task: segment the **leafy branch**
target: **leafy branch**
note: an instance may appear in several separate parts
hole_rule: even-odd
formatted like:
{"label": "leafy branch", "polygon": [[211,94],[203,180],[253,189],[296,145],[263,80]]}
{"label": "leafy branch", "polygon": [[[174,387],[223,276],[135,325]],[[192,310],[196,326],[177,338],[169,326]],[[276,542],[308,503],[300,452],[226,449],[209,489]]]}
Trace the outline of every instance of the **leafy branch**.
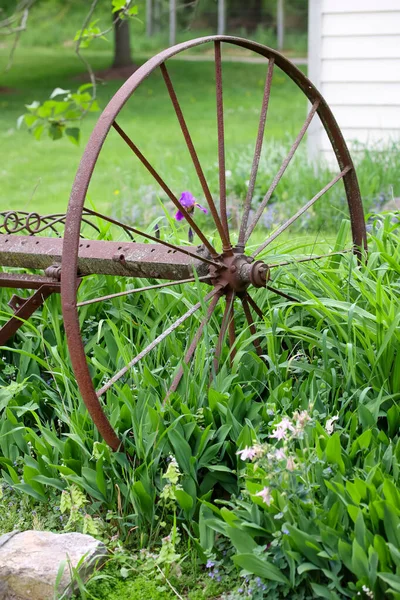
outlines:
{"label": "leafy branch", "polygon": [[[99,38],[108,41],[106,36],[119,22],[137,17],[139,7],[130,0],[111,0],[111,11],[113,18],[111,25],[103,30],[97,25],[98,21],[92,19],[99,0],[93,0],[81,28],[76,33],[74,38],[76,55],[83,64],[89,75],[90,83],[79,87],[75,93],[58,87],[52,93],[49,99],[42,103],[35,101],[26,106],[27,112],[18,119],[18,128],[24,123],[36,139],[40,139],[46,130],[53,141],[60,139],[65,135],[75,144],[79,144],[80,134],[80,123],[87,113],[100,110],[97,100],[97,83],[95,74],[90,63],[83,54],[82,50],[87,49],[94,40]],[[10,68],[21,34],[25,30],[30,9],[37,0],[22,0],[18,5],[12,15],[0,22],[0,33],[15,36],[7,67]],[[62,99],[57,98],[62,95]]]}

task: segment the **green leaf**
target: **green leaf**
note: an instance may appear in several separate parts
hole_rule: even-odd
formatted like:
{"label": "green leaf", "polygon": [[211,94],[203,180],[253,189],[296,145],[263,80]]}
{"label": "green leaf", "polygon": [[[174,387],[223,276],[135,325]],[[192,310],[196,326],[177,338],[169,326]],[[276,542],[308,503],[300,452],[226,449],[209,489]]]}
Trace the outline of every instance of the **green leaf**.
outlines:
{"label": "green leaf", "polygon": [[400,592],[400,576],[389,573],[378,573],[378,577],[386,583],[390,585],[395,591]]}
{"label": "green leaf", "polygon": [[368,558],[364,550],[357,541],[358,540],[354,539],[352,549],[352,572],[360,579],[362,579],[369,576]]}
{"label": "green leaf", "polygon": [[135,498],[140,508],[141,512],[145,514],[148,520],[151,521],[153,514],[153,507],[154,503],[152,498],[146,491],[141,481],[138,481],[132,484],[132,491]]}
{"label": "green leaf", "polygon": [[211,509],[206,506],[207,505],[201,504],[199,512],[199,540],[202,548],[209,551],[213,548],[215,536],[214,530],[207,524],[208,520],[213,517],[213,513]]}
{"label": "green leaf", "polygon": [[56,140],[62,138],[63,132],[63,127],[58,123],[54,123],[50,125],[48,132],[51,139]]}
{"label": "green leaf", "polygon": [[233,562],[241,568],[259,577],[269,580],[290,585],[290,582],[276,566],[272,564],[266,559],[264,560],[252,554],[247,553],[245,554],[239,554],[233,557]]}
{"label": "green leaf", "polygon": [[345,466],[342,457],[342,450],[340,440],[340,436],[338,432],[335,432],[329,439],[327,443],[326,450],[326,455],[327,461],[333,464],[337,464],[341,473],[344,474],[345,470]]}
{"label": "green leaf", "polygon": [[191,447],[182,435],[178,431],[174,430],[169,430],[168,435],[169,439],[173,447],[175,456],[182,472],[194,475],[194,471],[193,466],[191,460],[192,454]]}
{"label": "green leaf", "polygon": [[175,491],[175,495],[179,505],[185,512],[189,512],[192,509],[193,505],[193,500],[191,496],[186,492],[185,491],[180,489],[176,489]]}
{"label": "green leaf", "polygon": [[392,543],[396,547],[400,547],[400,520],[396,513],[394,508],[389,504],[385,502],[384,511],[384,526],[387,537],[390,543]]}
{"label": "green leaf", "polygon": [[71,127],[73,128],[67,128],[65,129],[65,133],[69,140],[76,145],[79,145],[80,139],[80,129],[76,127]]}
{"label": "green leaf", "polygon": [[226,527],[226,534],[229,538],[238,553],[243,554],[252,554],[257,547],[256,543],[251,536],[242,530],[236,528],[230,527]]}
{"label": "green leaf", "polygon": [[299,575],[300,575],[305,572],[307,572],[313,570],[317,570],[320,568],[319,567],[312,563],[308,562],[304,562],[297,567],[297,571]]}
{"label": "green leaf", "polygon": [[313,583],[311,583],[311,586],[317,597],[322,598],[324,598],[328,600],[340,600],[339,596],[333,591],[331,590],[327,587],[319,584]]}
{"label": "green leaf", "polygon": [[70,90],[63,89],[63,88],[58,87],[54,89],[50,96],[51,99],[57,96],[61,95],[65,95],[70,93]]}
{"label": "green leaf", "polygon": [[103,458],[99,458],[96,463],[96,475],[95,482],[98,488],[103,495],[105,500],[107,497],[107,489],[106,484],[103,467]]}
{"label": "green leaf", "polygon": [[126,0],[112,0],[112,8],[113,6],[112,12],[114,13],[120,11],[124,9],[127,3]]}

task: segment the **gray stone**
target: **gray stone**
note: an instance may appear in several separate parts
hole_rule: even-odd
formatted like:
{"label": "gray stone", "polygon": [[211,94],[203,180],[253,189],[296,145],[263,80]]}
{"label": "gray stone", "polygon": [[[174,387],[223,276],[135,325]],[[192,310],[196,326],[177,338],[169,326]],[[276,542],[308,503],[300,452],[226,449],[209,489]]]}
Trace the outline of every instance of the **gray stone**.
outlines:
{"label": "gray stone", "polygon": [[69,565],[75,568],[79,566],[79,573],[83,579],[87,578],[94,566],[103,560],[107,553],[106,546],[91,536],[78,533],[55,534],[50,532],[40,531],[28,531],[24,532],[13,532],[0,537],[0,600],[53,600],[56,580],[62,561],[67,561],[57,592],[61,595],[65,592],[66,596],[71,595],[73,586],[71,580]]}

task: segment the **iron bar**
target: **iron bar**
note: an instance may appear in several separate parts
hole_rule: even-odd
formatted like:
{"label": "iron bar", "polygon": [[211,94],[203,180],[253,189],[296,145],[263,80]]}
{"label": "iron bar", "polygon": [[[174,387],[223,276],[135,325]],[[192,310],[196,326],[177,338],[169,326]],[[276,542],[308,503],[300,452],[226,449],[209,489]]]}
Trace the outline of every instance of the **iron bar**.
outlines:
{"label": "iron bar", "polygon": [[113,123],[113,127],[127,144],[164,191],[176,207],[183,215],[187,221],[209,251],[213,257],[217,257],[217,253],[185,208],[181,204],[171,190],[160,176],[129,137],[115,121]]}
{"label": "iron bar", "polygon": [[284,160],[278,172],[272,182],[267,192],[257,210],[253,220],[247,229],[244,242],[245,241],[246,244],[260,218],[268,202],[277,186],[292,158],[304,136],[320,104],[320,100],[318,97],[314,102],[305,122],[302,127],[288,154]]}
{"label": "iron bar", "polygon": [[52,293],[61,291],[58,283],[54,284],[45,284],[35,291],[33,295],[22,302],[14,313],[14,314],[0,329],[0,346],[3,346],[16,332],[24,323],[44,302]]}
{"label": "iron bar", "polygon": [[[97,393],[98,398],[102,395],[136,364],[177,328],[188,318],[194,314],[201,306],[202,302],[198,302],[178,319],[168,328],[162,333],[133,359],[124,367],[113,376]],[[220,288],[216,287],[204,297],[205,302],[212,298],[215,294],[219,293]]]}
{"label": "iron bar", "polygon": [[[235,349],[236,336],[234,318],[234,300],[236,294],[232,293],[232,301],[230,304],[229,314],[228,331],[230,351],[229,355],[231,366],[236,355],[236,347]],[[227,301],[228,303],[229,292],[227,295]]]}
{"label": "iron bar", "polygon": [[222,224],[227,238],[230,244],[227,215],[226,198],[226,183],[225,160],[224,118],[223,109],[222,67],[221,62],[221,45],[220,41],[214,41],[215,61],[216,93],[217,114],[218,144],[219,183],[220,205],[220,211]]}
{"label": "iron bar", "polygon": [[247,291],[245,298],[246,297],[250,305],[256,313],[260,319],[264,320],[264,314],[253,299]]}
{"label": "iron bar", "polygon": [[347,166],[337,175],[319,192],[308,202],[300,209],[289,219],[281,226],[264,242],[252,253],[252,257],[255,257],[263,250],[284,231],[305,212],[321,197],[334,185],[348,173],[352,167]]}
{"label": "iron bar", "polygon": [[254,190],[256,180],[258,171],[262,148],[268,109],[272,80],[274,64],[274,58],[271,58],[268,63],[268,67],[265,84],[261,111],[258,131],[254,155],[249,183],[245,201],[243,216],[242,218],[237,246],[242,250],[244,250],[245,238]]}
{"label": "iron bar", "polygon": [[197,174],[216,226],[220,235],[223,246],[224,252],[228,252],[231,251],[231,245],[227,237],[210,191],[203,171],[185,120],[174,88],[165,63],[161,63],[160,68],[174,108],[176,114],[190,154]]}
{"label": "iron bar", "polygon": [[[195,260],[178,252],[178,248],[166,250],[161,244],[138,243],[129,241],[121,242],[115,242],[100,240],[80,240],[79,244],[79,252],[77,264],[77,270],[80,275],[98,274],[119,275],[129,277],[140,277],[176,280],[192,278],[194,268],[200,277],[208,274],[207,266],[199,258]],[[61,263],[63,251],[63,239],[56,237],[52,238],[25,236],[16,236],[0,234],[0,266],[15,267],[44,270],[51,266]]]}
{"label": "iron bar", "polygon": [[[157,237],[157,233],[155,236],[141,231],[133,227],[123,223],[113,218],[102,215],[101,214],[101,218],[106,221],[123,228],[128,232],[130,231],[146,239],[153,241],[158,244],[165,246],[175,251],[185,254],[203,262],[217,267],[221,267],[220,263],[214,261],[199,254],[197,254],[188,250],[188,247],[183,247],[177,246],[168,242]],[[90,209],[85,209],[91,213],[93,212],[88,210]]]}
{"label": "iron bar", "polygon": [[290,301],[295,302],[299,302],[299,300],[279,290],[272,286],[268,285],[266,285],[266,288],[276,294]]}
{"label": "iron bar", "polygon": [[283,266],[292,265],[305,262],[318,260],[329,257],[346,253],[354,252],[353,248],[349,249],[345,249],[341,251],[337,251],[316,256],[311,256],[299,259],[295,259],[292,261],[287,261],[279,263],[268,264],[269,269]]}
{"label": "iron bar", "polygon": [[37,275],[25,274],[27,273],[19,274],[2,272],[0,275],[0,288],[32,289],[39,289],[44,285],[60,286],[60,282],[49,277]]}
{"label": "iron bar", "polygon": [[223,316],[221,324],[221,327],[217,342],[213,361],[213,365],[215,374],[217,374],[218,370],[218,366],[219,360],[222,350],[222,345],[228,328],[231,315],[231,305],[233,305],[234,298],[234,294],[230,293],[226,298],[226,302]]}
{"label": "iron bar", "polygon": [[[247,295],[241,296],[241,300],[246,319],[248,323],[250,331],[253,336],[257,333],[253,318],[252,317],[247,297]],[[260,338],[254,338],[253,342],[257,355],[261,357],[263,353],[261,346]]]}
{"label": "iron bar", "polygon": [[[147,286],[139,288],[135,288],[131,289],[121,292],[108,295],[85,301],[77,303],[77,307],[80,307],[104,301],[119,297],[126,296],[135,293],[147,291],[156,289],[160,289],[177,285],[196,282],[196,278],[187,279]],[[201,281],[207,279],[208,281],[209,276],[197,278]]]}
{"label": "iron bar", "polygon": [[[202,321],[194,337],[184,358],[183,363],[187,365],[192,358],[204,329],[210,320],[216,306],[221,296],[221,293],[214,295],[211,301],[205,317]],[[183,375],[183,367],[181,364],[178,370],[163,402],[163,404],[167,401],[171,393],[175,392],[180,382]]]}

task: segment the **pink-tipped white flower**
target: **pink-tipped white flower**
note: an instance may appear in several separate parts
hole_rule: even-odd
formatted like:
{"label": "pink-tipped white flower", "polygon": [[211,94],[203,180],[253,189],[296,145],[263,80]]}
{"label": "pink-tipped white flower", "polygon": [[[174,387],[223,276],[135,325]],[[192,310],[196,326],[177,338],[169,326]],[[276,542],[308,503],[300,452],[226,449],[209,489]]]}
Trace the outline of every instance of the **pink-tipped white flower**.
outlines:
{"label": "pink-tipped white flower", "polygon": [[278,460],[284,460],[286,457],[284,450],[282,448],[275,450],[275,459]]}
{"label": "pink-tipped white flower", "polygon": [[277,424],[277,428],[278,428],[289,431],[294,431],[295,428],[294,427],[291,420],[287,417],[284,417],[281,421],[281,422]]}
{"label": "pink-tipped white flower", "polygon": [[255,444],[251,447],[247,447],[247,446],[243,449],[235,453],[240,456],[241,460],[252,460],[255,458],[261,457],[262,456],[264,452],[263,447],[259,444]]}
{"label": "pink-tipped white flower", "polygon": [[245,460],[252,459],[255,457],[255,452],[254,447],[245,447],[245,448],[237,452],[236,454],[240,456],[241,460]]}
{"label": "pink-tipped white flower", "polygon": [[293,457],[291,457],[289,456],[287,460],[286,467],[286,469],[290,471],[294,471],[296,467]]}
{"label": "pink-tipped white flower", "polygon": [[287,430],[279,427],[277,427],[273,432],[270,437],[274,438],[278,440],[283,440],[287,439],[288,435]]}
{"label": "pink-tipped white flower", "polygon": [[273,500],[272,496],[271,496],[269,487],[267,487],[265,486],[261,491],[255,494],[256,496],[261,497],[264,503],[268,506],[270,505]]}

